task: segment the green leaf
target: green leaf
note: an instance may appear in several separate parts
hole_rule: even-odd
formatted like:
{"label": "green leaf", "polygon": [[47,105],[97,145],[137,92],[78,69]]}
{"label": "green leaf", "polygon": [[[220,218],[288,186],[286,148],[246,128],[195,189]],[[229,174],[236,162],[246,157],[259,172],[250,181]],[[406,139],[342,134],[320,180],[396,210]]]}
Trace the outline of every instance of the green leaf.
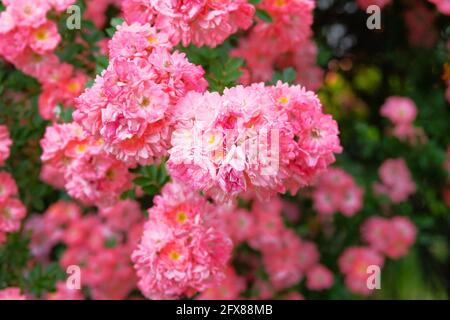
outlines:
{"label": "green leaf", "polygon": [[296,73],[295,69],[291,68],[287,68],[283,70],[283,78],[284,82],[291,84],[295,81],[296,77]]}
{"label": "green leaf", "polygon": [[271,18],[270,14],[266,11],[262,9],[258,8],[256,10],[256,16],[262,20],[267,23],[272,23],[273,21],[272,16]]}

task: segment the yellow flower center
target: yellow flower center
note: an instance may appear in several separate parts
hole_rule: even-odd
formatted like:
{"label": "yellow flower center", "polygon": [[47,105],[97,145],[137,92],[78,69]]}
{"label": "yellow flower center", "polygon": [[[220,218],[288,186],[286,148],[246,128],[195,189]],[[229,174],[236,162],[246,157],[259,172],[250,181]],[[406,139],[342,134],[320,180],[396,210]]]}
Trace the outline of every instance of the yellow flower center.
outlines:
{"label": "yellow flower center", "polygon": [[78,144],[75,149],[75,151],[79,154],[84,153],[87,149],[87,144],[85,143],[80,143],[82,144]]}
{"label": "yellow flower center", "polygon": [[106,178],[110,180],[114,178],[114,171],[111,169],[109,169],[106,173]]}
{"label": "yellow flower center", "polygon": [[179,223],[183,223],[188,219],[187,214],[183,211],[179,211],[176,216],[176,221]]}
{"label": "yellow flower center", "polygon": [[148,107],[150,104],[150,100],[151,102],[150,98],[146,97],[143,97],[143,98],[140,104],[141,107],[144,108]]}
{"label": "yellow flower center", "polygon": [[40,41],[45,41],[43,40],[47,39],[47,33],[45,29],[38,29],[35,33],[35,38]]}
{"label": "yellow flower center", "polygon": [[150,44],[154,44],[157,43],[157,38],[154,36],[152,35],[147,38],[147,39]]}
{"label": "yellow flower center", "polygon": [[72,93],[76,93],[79,89],[79,84],[76,82],[71,82],[68,86],[68,90]]}
{"label": "yellow flower center", "polygon": [[285,96],[283,96],[279,98],[278,101],[280,104],[286,105],[289,101],[289,99]]}
{"label": "yellow flower center", "polygon": [[211,136],[208,141],[208,144],[212,145],[213,144],[214,144],[216,139],[215,135],[211,135]]}
{"label": "yellow flower center", "polygon": [[169,258],[174,261],[178,261],[181,257],[181,255],[176,251],[174,250],[169,253]]}
{"label": "yellow flower center", "polygon": [[280,7],[284,6],[286,3],[286,1],[284,0],[275,0],[275,4]]}

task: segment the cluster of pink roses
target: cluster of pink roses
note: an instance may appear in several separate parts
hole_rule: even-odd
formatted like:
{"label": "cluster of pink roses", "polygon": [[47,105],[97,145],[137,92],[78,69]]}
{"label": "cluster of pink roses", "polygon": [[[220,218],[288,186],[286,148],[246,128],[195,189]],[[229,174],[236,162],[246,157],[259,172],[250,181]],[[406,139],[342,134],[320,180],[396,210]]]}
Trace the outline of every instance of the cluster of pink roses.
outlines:
{"label": "cluster of pink roses", "polygon": [[171,130],[174,120],[172,115],[176,104],[180,98],[190,91],[204,92],[208,84],[203,77],[203,69],[188,62],[184,54],[176,52],[170,53],[169,49],[170,45],[165,35],[158,32],[148,24],[143,25],[136,23],[130,25],[124,24],[120,26],[109,44],[110,63],[108,68],[96,79],[94,85],[83,93],[77,100],[74,118],[90,135],[104,142],[104,150],[129,166],[133,166],[137,164],[152,164],[168,153]]}
{"label": "cluster of pink roses", "polygon": [[407,217],[397,216],[390,219],[379,217],[372,217],[366,220],[362,226],[362,233],[365,240],[369,245],[372,248],[380,253],[385,255],[390,258],[397,259],[406,255],[411,245],[414,244],[416,237],[416,229],[414,225]]}
{"label": "cluster of pink roses", "polygon": [[141,241],[132,256],[139,279],[138,285],[145,296],[151,299],[163,299],[178,298],[184,296],[191,296],[196,293],[215,286],[225,277],[224,270],[231,255],[232,243],[230,239],[218,229],[211,226],[210,221],[214,216],[215,208],[203,198],[189,189],[177,184],[169,183],[164,186],[162,194],[154,199],[154,205],[149,211],[149,218],[144,227],[144,231]]}
{"label": "cluster of pink roses", "polygon": [[[143,219],[138,202],[130,200],[123,200],[110,207],[101,208],[97,215],[92,214],[82,215],[78,205],[61,201],[54,204],[42,215],[36,215],[27,221],[26,227],[31,233],[31,251],[35,258],[44,263],[48,261],[51,250],[58,244],[63,244],[67,247],[60,260],[61,267],[66,269],[70,266],[79,266],[82,275],[80,285],[89,289],[90,297],[94,299],[125,299],[135,287],[136,280],[130,256],[138,241],[142,228]],[[48,299],[80,299],[84,298],[79,290],[67,288],[66,282],[57,283],[57,291],[48,294]]]}
{"label": "cluster of pink roses", "polygon": [[78,96],[83,89],[87,78],[83,73],[75,71],[72,65],[61,62],[54,52],[61,39],[56,22],[47,19],[47,13],[52,10],[61,13],[76,0],[7,0],[2,2],[6,6],[6,10],[0,13],[0,38],[0,55],[25,73],[37,79],[42,84],[42,92],[39,99],[39,109],[41,116],[45,119],[57,119],[57,113],[56,108],[58,104],[72,104],[74,98]]}
{"label": "cluster of pink roses", "polygon": [[329,168],[327,172],[320,176],[316,184],[312,195],[314,202],[314,207],[317,212],[324,215],[330,215],[336,212],[340,212],[346,216],[352,216],[362,208],[363,202],[363,189],[354,182],[353,177],[340,168]]}
{"label": "cluster of pink roses", "polygon": [[169,36],[170,42],[174,45],[180,43],[184,46],[187,46],[191,43],[199,47],[205,45],[214,47],[223,42],[226,38],[240,29],[247,29],[252,25],[253,17],[255,11],[254,7],[245,0],[209,1],[204,0],[196,1],[186,1],[178,0],[172,1],[158,0],[154,1],[148,0],[122,0],[122,9],[125,19],[129,23],[138,22],[142,24],[149,23]]}
{"label": "cluster of pink roses", "polygon": [[306,86],[309,90],[316,90],[322,83],[323,72],[316,64],[317,49],[312,39],[312,32],[313,12],[315,5],[314,1],[308,0],[263,0],[257,7],[266,11],[272,19],[271,23],[258,18],[256,24],[247,36],[240,39],[238,47],[232,51],[232,55],[243,58],[247,65],[243,68],[244,74],[241,79],[242,84],[249,84],[255,82],[268,81],[272,79],[274,67],[281,70],[288,67],[293,67],[297,72],[296,83]]}
{"label": "cluster of pink roses", "polygon": [[[20,229],[21,221],[26,216],[26,209],[22,203],[18,198],[18,189],[15,181],[9,173],[4,171],[0,171],[0,245],[5,242],[7,233],[15,232]],[[6,126],[0,125],[0,167],[3,166],[10,153],[10,147],[12,143],[8,130]]]}
{"label": "cluster of pink roses", "polygon": [[[220,207],[220,211],[213,223],[216,228],[221,229],[230,236],[235,245],[246,243],[253,249],[261,252],[261,258],[254,259],[247,257],[242,257],[251,269],[264,268],[268,275],[268,283],[259,283],[264,289],[264,293],[260,293],[259,298],[273,298],[276,293],[292,287],[298,283],[306,276],[306,285],[311,290],[322,290],[330,288],[333,284],[334,278],[330,270],[319,263],[319,251],[313,242],[301,239],[294,231],[284,225],[282,214],[286,207],[280,198],[274,197],[269,202],[254,200],[250,211],[242,209],[237,209],[233,206],[224,205]],[[219,299],[223,297],[218,289],[225,285],[228,298],[239,299],[239,293],[244,290],[240,278],[235,275],[234,271],[229,271],[236,280],[236,285],[228,282],[208,291],[200,298]],[[251,276],[254,272],[249,272],[247,277]]]}
{"label": "cluster of pink roses", "polygon": [[172,147],[169,151],[168,169],[174,178],[188,184],[196,190],[201,190],[218,200],[237,196],[250,192],[263,197],[272,195],[278,192],[284,193],[288,190],[295,194],[299,188],[310,184],[317,175],[328,167],[335,159],[334,154],[342,150],[339,140],[337,123],[330,116],[323,113],[321,104],[316,95],[299,86],[290,86],[279,83],[275,86],[268,87],[261,84],[254,84],[247,87],[239,86],[225,90],[222,96],[217,93],[189,93],[178,105],[178,120],[172,138]]}
{"label": "cluster of pink roses", "polygon": [[373,291],[368,284],[369,277],[374,270],[373,267],[381,269],[384,263],[384,256],[395,259],[405,256],[416,239],[416,227],[408,218],[400,216],[396,216],[390,219],[375,216],[367,219],[362,225],[361,230],[364,240],[368,243],[369,247],[350,247],[341,255],[338,262],[340,270],[345,276],[345,284],[352,293],[364,295],[370,295]]}
{"label": "cluster of pink roses", "polygon": [[47,127],[44,137],[41,141],[43,152],[41,158],[48,174],[43,176],[45,181],[58,188],[63,186],[73,198],[77,199],[88,205],[107,206],[116,202],[121,194],[132,187],[132,176],[124,163],[104,152],[105,144],[102,139],[96,139],[86,134],[82,127],[75,123],[55,124]]}
{"label": "cluster of pink roses", "polygon": [[[293,232],[285,228],[277,210],[271,219],[278,219],[279,229],[274,230],[274,244],[258,244],[258,239],[267,237],[264,225],[246,230],[244,225],[234,222],[225,231],[214,222],[226,210],[255,225],[265,222],[267,214],[261,214],[261,220],[252,218],[259,213],[226,207],[233,204],[210,204],[194,191],[201,191],[218,201],[233,200],[238,196],[265,197],[288,191],[296,193],[299,188],[308,185],[335,160],[334,154],[341,151],[337,123],[328,115],[324,114],[317,96],[301,87],[279,84],[270,87],[259,84],[226,89],[223,95],[205,92],[207,86],[203,69],[188,62],[184,54],[171,51],[175,35],[159,31],[147,23],[131,22],[120,25],[109,43],[109,66],[77,100],[73,123],[49,126],[42,142],[43,178],[55,186],[64,186],[72,197],[88,205],[97,205],[101,211],[116,202],[121,193],[131,188],[131,175],[128,169],[137,165],[153,164],[168,155],[168,168],[176,182],[165,186],[161,196],[156,198],[138,248],[132,254],[139,281],[138,286],[148,298],[177,298],[218,286],[224,275],[231,252],[231,238],[236,241],[248,240],[256,248],[264,253],[263,263],[268,271],[273,289],[287,288],[297,283],[307,273],[309,286],[318,290],[332,286],[332,277],[323,266],[317,267],[318,253],[313,244],[299,239]],[[81,225],[96,226],[98,218],[80,219]],[[98,256],[107,259],[94,263],[106,263],[112,253]],[[226,221],[231,222],[234,218],[227,216]]]}

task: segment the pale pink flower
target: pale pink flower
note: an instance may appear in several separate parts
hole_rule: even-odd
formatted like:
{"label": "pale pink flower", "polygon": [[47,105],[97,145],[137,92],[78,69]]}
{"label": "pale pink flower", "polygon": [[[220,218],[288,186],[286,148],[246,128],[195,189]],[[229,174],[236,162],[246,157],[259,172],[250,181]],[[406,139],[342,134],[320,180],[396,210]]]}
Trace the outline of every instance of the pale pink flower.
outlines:
{"label": "pale pink flower", "polygon": [[138,202],[130,199],[126,199],[128,200],[123,200],[116,203],[113,206],[100,208],[99,215],[105,218],[108,225],[113,229],[117,231],[127,231],[131,229],[134,224],[140,223],[143,217],[140,207]]}
{"label": "pale pink flower", "polygon": [[376,193],[386,195],[393,203],[399,203],[404,201],[412,194],[416,191],[416,184],[412,179],[411,174],[404,159],[398,158],[400,159],[388,159],[383,162],[379,169],[379,175],[381,179],[381,183],[374,183],[374,189]]}
{"label": "pale pink flower", "polygon": [[385,117],[389,119],[394,125],[412,124],[416,117],[417,113],[417,108],[413,100],[406,97],[402,97],[392,96],[387,99],[383,105],[380,110],[380,114]]}
{"label": "pale pink flower", "polygon": [[333,284],[334,280],[333,273],[327,268],[322,265],[318,264],[309,269],[306,275],[307,279],[307,284],[308,289],[318,291],[331,288]]}

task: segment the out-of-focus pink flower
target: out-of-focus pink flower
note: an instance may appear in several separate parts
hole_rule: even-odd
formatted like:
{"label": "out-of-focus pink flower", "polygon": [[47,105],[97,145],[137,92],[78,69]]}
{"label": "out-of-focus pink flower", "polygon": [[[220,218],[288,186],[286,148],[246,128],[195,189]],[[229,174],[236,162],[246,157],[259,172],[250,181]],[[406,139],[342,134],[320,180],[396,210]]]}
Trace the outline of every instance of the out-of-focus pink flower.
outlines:
{"label": "out-of-focus pink flower", "polygon": [[8,158],[10,154],[10,148],[12,144],[12,141],[10,137],[9,132],[7,127],[3,125],[0,125],[0,165],[1,167]]}
{"label": "out-of-focus pink flower", "polygon": [[0,291],[0,300],[26,300],[26,296],[21,293],[20,288],[10,287]]}
{"label": "out-of-focus pink flower", "polygon": [[362,208],[363,202],[363,189],[357,186],[353,179],[353,177],[340,168],[331,168],[319,177],[312,196],[314,201],[314,207],[320,214],[329,215],[338,211],[347,216],[352,216]]}
{"label": "out-of-focus pink flower", "polygon": [[26,214],[26,209],[19,199],[13,198],[9,198],[0,202],[0,231],[8,233],[9,232],[14,232],[19,230],[21,222]]}
{"label": "out-of-focus pink flower", "polygon": [[442,13],[448,15],[450,15],[450,1],[448,0],[428,0],[432,3],[435,4],[438,10]]}
{"label": "out-of-focus pink flower", "polygon": [[240,80],[242,84],[248,85],[253,82],[272,81],[274,69],[282,70],[291,66],[297,71],[297,78],[295,82],[311,90],[316,90],[322,83],[323,72],[316,64],[317,49],[311,37],[312,33],[311,27],[313,20],[314,1],[306,0],[264,0],[257,6],[268,13],[273,21],[269,23],[259,19],[253,29],[249,33],[247,37],[240,38],[238,47],[231,51],[231,55],[245,59],[244,76]]}
{"label": "out-of-focus pink flower", "polygon": [[7,200],[9,198],[17,195],[18,191],[16,183],[12,176],[7,172],[0,172],[0,203]]}
{"label": "out-of-focus pink flower", "polygon": [[380,114],[385,117],[389,119],[394,125],[399,125],[412,124],[416,117],[417,113],[417,108],[413,100],[406,97],[402,97],[392,96],[387,99],[383,105],[380,110]]}
{"label": "out-of-focus pink flower", "polygon": [[373,292],[367,285],[367,280],[370,274],[368,271],[369,266],[376,266],[380,268],[384,265],[384,258],[373,249],[365,247],[348,247],[339,258],[338,263],[340,270],[345,276],[345,283],[349,290],[354,293],[364,295],[369,295]]}
{"label": "out-of-focus pink flower", "polygon": [[435,11],[428,9],[426,5],[421,1],[411,1],[412,4],[410,8],[407,9],[404,14],[405,23],[407,27],[408,31],[408,39],[411,44],[415,46],[423,47],[427,48],[431,48],[435,45],[439,38],[439,33],[437,29],[434,24],[435,22]]}
{"label": "out-of-focus pink flower", "polygon": [[318,291],[330,288],[333,284],[334,280],[333,273],[329,269],[322,265],[318,264],[309,269],[306,275],[307,279],[307,284],[308,289]]}
{"label": "out-of-focus pink flower", "polygon": [[391,219],[387,219],[380,217],[371,217],[362,225],[362,233],[364,238],[371,247],[379,252],[384,254],[390,258],[397,259],[407,254],[410,247],[415,242],[416,236],[416,228],[408,218],[399,216],[397,216]]}
{"label": "out-of-focus pink flower", "polygon": [[240,293],[244,291],[246,287],[245,279],[237,275],[235,271],[232,267],[228,267],[225,272],[225,278],[221,285],[217,287],[207,289],[198,296],[197,299],[202,300],[235,300],[240,299]]}
{"label": "out-of-focus pink flower", "polygon": [[56,291],[47,293],[45,297],[46,300],[84,300],[84,297],[80,290],[75,288],[71,289],[72,288],[68,288],[67,284],[65,281],[61,281],[56,283]]}
{"label": "out-of-focus pink flower", "polygon": [[391,201],[395,203],[399,203],[404,201],[412,194],[416,191],[416,185],[412,179],[411,174],[404,160],[400,158],[398,159],[388,159],[383,162],[379,169],[379,175],[381,179],[381,183],[374,183],[374,189],[377,194],[383,194],[390,198]]}

